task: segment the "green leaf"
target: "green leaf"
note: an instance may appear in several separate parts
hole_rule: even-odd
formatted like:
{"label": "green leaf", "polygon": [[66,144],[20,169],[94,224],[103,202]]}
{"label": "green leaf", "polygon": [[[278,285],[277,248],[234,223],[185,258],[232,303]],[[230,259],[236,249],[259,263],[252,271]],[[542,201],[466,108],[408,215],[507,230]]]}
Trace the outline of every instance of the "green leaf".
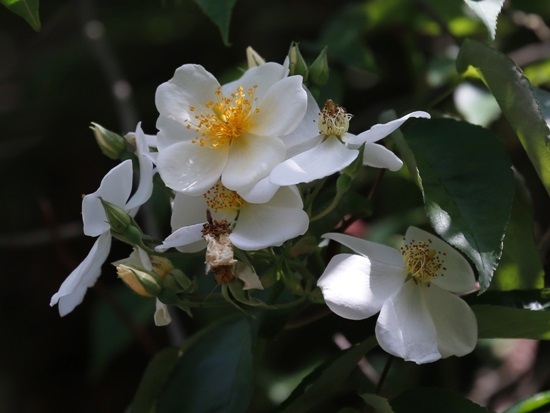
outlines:
{"label": "green leaf", "polygon": [[134,397],[129,413],[153,413],[157,398],[161,391],[169,374],[174,366],[180,355],[181,350],[177,348],[166,348],[157,354],[150,362],[144,374]]}
{"label": "green leaf", "polygon": [[546,391],[548,392],[539,393],[532,396],[515,404],[504,411],[503,413],[548,413],[550,410],[550,391]]}
{"label": "green leaf", "polygon": [[[420,178],[426,212],[435,231],[445,240],[466,254],[474,263],[479,273],[479,279],[482,292],[488,288],[502,252],[502,244],[513,200],[514,184],[511,166],[498,140],[486,129],[470,124],[449,119],[440,119],[426,120],[418,119],[405,132],[406,141],[413,153]],[[408,164],[411,174],[415,175],[414,167]]]}
{"label": "green leaf", "polygon": [[549,194],[550,194],[550,151],[548,147],[549,143],[550,131],[544,119],[531,85],[520,69],[507,56],[496,50],[470,39],[466,39],[462,46],[457,59],[457,68],[460,73],[480,77],[495,97],[507,119],[516,133],[537,173]]}
{"label": "green leaf", "polygon": [[500,306],[486,305],[473,305],[472,308],[478,320],[478,334],[479,338],[521,338],[550,340],[550,311],[530,310]]}
{"label": "green leaf", "polygon": [[4,5],[6,7],[16,14],[24,18],[32,28],[36,31],[40,31],[41,27],[41,24],[39,16],[39,0],[0,0],[0,4]]}
{"label": "green leaf", "polygon": [[301,382],[288,398],[276,411],[280,413],[302,413],[322,402],[329,397],[336,386],[346,379],[362,357],[368,352],[375,347],[377,343],[374,337],[370,337],[359,344],[339,353],[335,358],[327,361],[319,366]]}
{"label": "green leaf", "polygon": [[500,291],[488,291],[484,294],[480,296],[475,296],[471,295],[465,298],[472,305],[485,304],[523,309],[532,310],[539,310],[550,311],[550,288],[545,289],[532,289],[522,290]]}
{"label": "green leaf", "polygon": [[193,0],[200,8],[213,22],[218,28],[222,37],[223,42],[225,45],[229,45],[229,29],[232,11],[237,0]]}
{"label": "green leaf", "polygon": [[192,339],[174,367],[166,385],[160,396],[157,406],[156,413],[202,413],[206,412],[227,413],[241,413],[246,411],[251,399],[253,388],[252,325],[249,318],[237,317],[231,317],[207,328]]}
{"label": "green leaf", "polygon": [[440,388],[429,388],[415,388],[408,390],[401,394],[391,401],[391,405],[395,413],[488,413],[491,411],[468,400],[448,389]]}
{"label": "green leaf", "polygon": [[503,6],[504,0],[464,0],[466,4],[470,7],[483,22],[486,26],[489,32],[490,38],[494,40],[496,32],[497,18]]}
{"label": "green leaf", "polygon": [[365,402],[369,405],[374,409],[374,413],[394,413],[394,412],[388,400],[385,398],[375,394],[362,394],[361,396]]}

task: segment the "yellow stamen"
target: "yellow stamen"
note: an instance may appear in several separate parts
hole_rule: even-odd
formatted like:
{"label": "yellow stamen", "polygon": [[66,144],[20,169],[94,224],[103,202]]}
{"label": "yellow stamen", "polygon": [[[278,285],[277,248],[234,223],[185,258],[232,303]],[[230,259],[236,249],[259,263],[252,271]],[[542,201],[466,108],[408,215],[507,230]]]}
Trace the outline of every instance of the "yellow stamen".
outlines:
{"label": "yellow stamen", "polygon": [[241,210],[239,209],[246,204],[246,201],[235,192],[228,189],[218,182],[203,195],[210,210],[217,212]]}
{"label": "yellow stamen", "polygon": [[408,273],[415,281],[429,284],[431,280],[438,276],[443,276],[446,269],[443,265],[444,261],[443,255],[446,255],[432,248],[431,247],[432,240],[424,241],[416,241],[412,240],[401,248],[401,253]]}
{"label": "yellow stamen", "polygon": [[[246,91],[242,86],[238,87],[236,92],[227,97],[223,95],[220,86],[215,93],[217,98],[216,102],[212,101],[206,102],[205,107],[212,110],[212,113],[196,115],[194,117],[194,121],[188,121],[187,128],[196,130],[200,135],[193,140],[193,143],[197,143],[201,146],[216,149],[227,150],[232,141],[237,138],[249,129],[251,125],[251,121],[250,116],[259,112],[259,108],[255,107],[257,99],[254,96],[256,85]],[[189,107],[190,112],[195,112],[195,107]]]}
{"label": "yellow stamen", "polygon": [[326,102],[319,116],[319,130],[321,134],[327,137],[331,136],[340,137],[349,130],[349,122],[352,117],[352,115],[348,113],[344,107],[338,105],[329,99]]}

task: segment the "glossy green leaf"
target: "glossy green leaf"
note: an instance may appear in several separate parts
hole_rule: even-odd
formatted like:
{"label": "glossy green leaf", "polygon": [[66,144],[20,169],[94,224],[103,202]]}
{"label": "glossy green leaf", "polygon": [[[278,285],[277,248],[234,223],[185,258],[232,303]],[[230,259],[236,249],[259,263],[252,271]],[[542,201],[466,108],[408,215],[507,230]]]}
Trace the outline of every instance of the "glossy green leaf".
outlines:
{"label": "glossy green leaf", "polygon": [[225,0],[221,1],[217,0],[193,0],[201,9],[213,22],[218,27],[225,45],[229,45],[229,29],[232,11],[237,0]]}
{"label": "glossy green leaf", "polygon": [[231,317],[206,329],[197,335],[188,344],[172,371],[158,401],[156,413],[203,413],[207,412],[228,413],[243,413],[249,405],[253,390],[252,328],[250,319],[245,317]]}
{"label": "glossy green leaf", "polygon": [[515,404],[504,411],[503,413],[548,413],[550,410],[550,390],[545,392],[536,394]]}
{"label": "glossy green leaf", "polygon": [[166,348],[157,354],[150,362],[143,376],[135,395],[130,409],[128,413],[151,413],[154,409],[157,399],[167,379],[169,374],[180,356],[181,350],[177,348]]}
{"label": "glossy green leaf", "polygon": [[398,396],[390,402],[395,413],[489,413],[490,411],[484,407],[480,406],[448,389],[440,388],[429,388],[414,388],[406,391]]}
{"label": "glossy green leaf", "polygon": [[39,31],[41,28],[41,24],[39,16],[39,0],[0,0],[0,4],[4,5],[6,7],[16,14],[24,18],[28,23],[35,31]]}
{"label": "glossy green leaf", "polygon": [[479,338],[521,338],[550,340],[550,311],[521,309],[501,306],[485,305],[473,305],[472,308],[478,320],[478,330]]}
{"label": "glossy green leaf", "polygon": [[495,38],[497,23],[497,18],[501,10],[505,0],[463,0],[474,12],[483,22],[486,26],[489,32],[490,38],[493,39]]}
{"label": "glossy green leaf", "polygon": [[460,73],[481,78],[495,97],[506,117],[517,135],[546,190],[550,195],[550,151],[549,146],[550,130],[545,121],[530,83],[519,68],[505,55],[498,51],[471,39],[466,39],[461,47],[457,62],[457,68]]}
{"label": "glossy green leaf", "polygon": [[370,337],[361,343],[341,352],[334,358],[325,362],[319,366],[301,382],[284,403],[276,411],[280,413],[303,413],[322,402],[331,395],[334,388],[336,386],[346,379],[362,357],[368,352],[375,347],[377,343],[374,337]]}
{"label": "glossy green leaf", "polygon": [[[478,270],[481,291],[486,290],[490,283],[502,251],[502,244],[513,200],[514,184],[511,166],[498,140],[486,129],[470,124],[449,119],[419,120],[405,130],[406,142],[413,152],[423,194],[426,212],[435,231],[445,240],[466,254],[473,262]],[[413,175],[415,166],[407,164]]]}

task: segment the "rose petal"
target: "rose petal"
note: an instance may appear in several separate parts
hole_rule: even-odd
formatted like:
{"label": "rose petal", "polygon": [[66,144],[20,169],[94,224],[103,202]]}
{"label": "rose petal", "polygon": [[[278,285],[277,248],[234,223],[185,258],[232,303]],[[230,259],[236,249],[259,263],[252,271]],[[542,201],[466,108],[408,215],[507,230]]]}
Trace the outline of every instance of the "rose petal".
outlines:
{"label": "rose petal", "polygon": [[139,183],[136,191],[128,201],[124,208],[133,216],[135,216],[138,207],[144,204],[151,196],[153,189],[153,170],[154,166],[151,160],[147,155],[149,152],[149,148],[147,145],[146,137],[141,128],[141,124],[138,124],[135,137],[136,141],[136,153],[139,159],[140,171]]}
{"label": "rose petal", "polygon": [[288,69],[277,63],[273,62],[268,62],[268,63],[246,70],[239,79],[228,83],[222,86],[222,91],[225,96],[229,96],[236,91],[239,86],[243,87],[246,91],[250,88],[255,88],[254,97],[260,100],[274,84],[286,77],[288,73]]}
{"label": "rose petal", "polygon": [[299,154],[275,167],[270,175],[270,180],[275,184],[283,186],[296,184],[306,182],[310,182],[317,179],[323,178],[341,170],[353,162],[359,153],[358,150],[348,148],[337,139],[332,137],[324,140],[321,144],[305,152]]}
{"label": "rose petal", "polygon": [[197,252],[207,247],[203,237],[202,230],[205,222],[192,225],[182,227],[176,230],[165,239],[162,244],[155,247],[155,251],[163,252],[171,248],[177,248],[179,251],[189,253]]}
{"label": "rose petal", "polygon": [[382,306],[375,329],[375,333],[379,344],[386,352],[400,358],[420,364],[436,361],[442,357],[437,346],[437,335],[431,315],[423,299],[422,289],[431,288],[422,283],[417,284],[409,279],[398,292],[386,300]]}
{"label": "rose petal", "polygon": [[364,148],[363,157],[363,165],[368,166],[379,168],[383,168],[387,169],[391,171],[396,171],[402,168],[403,163],[400,158],[395,155],[394,153],[383,146],[375,143],[366,143]]}
{"label": "rose petal", "polygon": [[276,192],[279,190],[280,186],[273,184],[269,179],[269,177],[265,177],[257,183],[248,188],[242,189],[237,193],[247,202],[259,204],[265,203],[271,200]]}
{"label": "rose petal", "polygon": [[167,306],[163,303],[157,299],[156,300],[156,307],[154,315],[154,321],[156,326],[165,326],[171,323],[172,320]]}
{"label": "rose petal", "polygon": [[193,128],[187,128],[187,125],[173,119],[160,115],[157,121],[157,128],[159,131],[157,135],[157,147],[159,152],[162,151],[172,145],[184,141],[191,141],[201,135]]}
{"label": "rose petal", "polygon": [[318,121],[320,109],[310,91],[305,88],[307,96],[307,109],[303,119],[294,131],[289,134],[285,135],[282,139],[286,147],[286,155],[287,159],[307,150],[321,143],[323,136],[319,134]]}
{"label": "rose petal", "polygon": [[367,257],[353,254],[340,254],[333,257],[316,284],[321,288],[327,306],[335,313],[344,318],[355,320],[367,318],[379,312],[385,300],[399,290],[405,279],[405,274],[378,262],[373,261]]}
{"label": "rose petal", "polygon": [[176,191],[185,192],[198,195],[203,193],[214,185],[218,180],[226,164],[228,153],[225,151],[202,147],[198,144],[187,141],[178,143],[170,146],[159,153],[157,161],[158,170],[165,184]]}

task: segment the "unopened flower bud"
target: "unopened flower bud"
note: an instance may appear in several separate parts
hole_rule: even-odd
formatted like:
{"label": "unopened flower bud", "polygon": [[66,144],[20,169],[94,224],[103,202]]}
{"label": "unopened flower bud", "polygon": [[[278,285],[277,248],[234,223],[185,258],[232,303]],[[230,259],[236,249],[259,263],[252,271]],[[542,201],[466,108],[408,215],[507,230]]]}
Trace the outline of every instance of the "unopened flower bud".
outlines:
{"label": "unopened flower bud", "polygon": [[151,272],[124,264],[120,264],[116,267],[118,275],[128,287],[138,294],[145,297],[150,297],[157,296],[161,290],[161,286],[160,284],[161,280],[159,276]]}
{"label": "unopened flower bud", "polygon": [[266,63],[264,59],[251,47],[250,46],[246,48],[247,63],[249,68],[259,66]]}
{"label": "unopened flower bud", "polygon": [[290,75],[301,75],[304,79],[305,82],[308,77],[308,66],[299,49],[298,43],[292,42],[288,53],[289,61],[290,62],[289,67]]}
{"label": "unopened flower bud", "polygon": [[140,245],[142,241],[142,236],[141,231],[132,217],[122,208],[101,198],[99,198],[105,211],[106,216],[111,228],[111,232],[116,236],[133,245]]}
{"label": "unopened flower bud", "polygon": [[329,75],[329,68],[326,50],[326,46],[314,61],[309,68],[309,79],[311,83],[318,86],[322,86],[328,81]]}
{"label": "unopened flower bud", "polygon": [[106,129],[100,125],[96,123],[92,123],[90,127],[94,134],[96,140],[101,150],[105,155],[111,159],[115,160],[120,159],[122,155],[126,150],[126,140],[122,136],[111,131]]}

